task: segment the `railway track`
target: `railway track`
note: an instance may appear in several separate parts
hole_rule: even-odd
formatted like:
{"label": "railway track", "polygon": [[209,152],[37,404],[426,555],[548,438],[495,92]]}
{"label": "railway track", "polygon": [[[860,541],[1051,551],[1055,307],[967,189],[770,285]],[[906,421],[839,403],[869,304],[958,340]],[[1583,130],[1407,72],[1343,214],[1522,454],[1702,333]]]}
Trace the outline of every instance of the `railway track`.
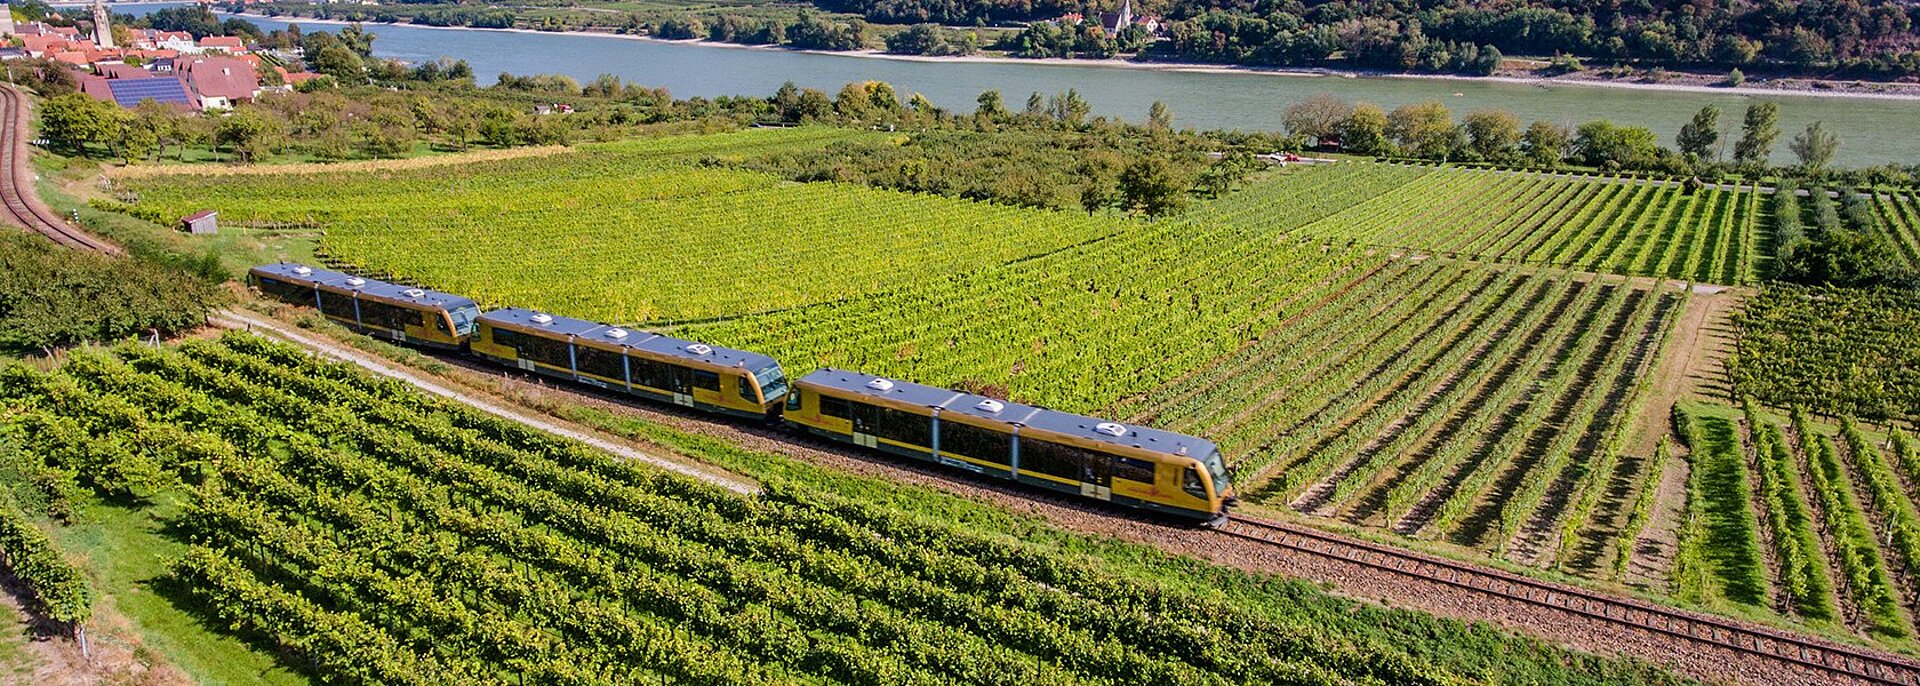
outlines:
{"label": "railway track", "polygon": [[1253,541],[1502,598],[1509,601],[1556,610],[1689,642],[1748,654],[1794,666],[1823,679],[1892,686],[1920,686],[1920,662],[1882,652],[1859,648],[1629,598],[1532,578],[1487,567],[1319,531],[1313,528],[1233,515],[1212,528],[1217,534]]}
{"label": "railway track", "polygon": [[114,255],[123,253],[119,247],[71,226],[42,203],[32,191],[31,167],[28,163],[26,100],[13,86],[0,86],[0,140],[0,186],[0,204],[4,205],[6,221],[44,236],[70,248]]}

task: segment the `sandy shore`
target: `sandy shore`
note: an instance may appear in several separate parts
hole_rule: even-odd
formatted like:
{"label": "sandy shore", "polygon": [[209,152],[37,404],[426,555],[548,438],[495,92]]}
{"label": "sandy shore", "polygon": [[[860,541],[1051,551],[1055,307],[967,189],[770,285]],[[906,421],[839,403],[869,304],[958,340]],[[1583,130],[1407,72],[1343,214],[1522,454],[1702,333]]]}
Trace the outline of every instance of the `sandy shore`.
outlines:
{"label": "sandy shore", "polygon": [[[1889,84],[1904,92],[1876,92],[1838,89],[1820,90],[1797,85],[1768,87],[1769,81],[1753,81],[1738,87],[1677,83],[1651,83],[1636,81],[1496,75],[1484,76],[1397,73],[1319,68],[1293,68],[1106,59],[1023,58],[981,55],[946,57],[892,54],[877,50],[847,51],[802,50],[772,45],[749,45],[701,40],[667,40],[646,36],[595,31],[543,31],[519,28],[490,28],[362,23],[371,26],[402,26],[415,29],[564,35],[732,49],[772,51],[830,56],[915,62],[1038,65],[1080,68],[1123,69],[1150,71],[1304,77],[1370,78],[1502,83],[1542,87],[1606,88],[1685,93],[1704,93],[1761,96],[1893,100],[1920,100],[1920,84]],[[222,12],[226,15],[304,24],[347,25],[355,22],[287,16]]]}

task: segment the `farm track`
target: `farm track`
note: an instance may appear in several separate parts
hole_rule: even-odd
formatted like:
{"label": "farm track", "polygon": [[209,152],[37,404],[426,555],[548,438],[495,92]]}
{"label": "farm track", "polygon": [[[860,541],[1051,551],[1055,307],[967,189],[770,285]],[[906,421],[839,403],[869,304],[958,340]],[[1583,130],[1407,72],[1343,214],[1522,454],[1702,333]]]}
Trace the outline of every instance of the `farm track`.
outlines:
{"label": "farm track", "polygon": [[0,146],[0,174],[4,174],[4,182],[0,182],[0,200],[4,203],[7,222],[42,235],[62,245],[76,249],[112,255],[122,254],[122,250],[117,246],[70,226],[60,218],[33,192],[32,173],[28,150],[27,104],[25,98],[12,86],[0,85],[0,107],[5,111],[0,116],[0,137],[5,139]]}

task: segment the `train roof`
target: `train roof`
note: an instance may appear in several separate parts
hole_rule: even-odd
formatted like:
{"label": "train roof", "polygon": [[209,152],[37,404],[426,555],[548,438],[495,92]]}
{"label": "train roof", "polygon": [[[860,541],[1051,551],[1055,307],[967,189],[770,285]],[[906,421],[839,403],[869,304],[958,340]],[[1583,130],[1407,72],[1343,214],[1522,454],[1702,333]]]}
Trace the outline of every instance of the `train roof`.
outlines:
{"label": "train roof", "polygon": [[356,276],[343,272],[311,267],[302,264],[281,262],[253,267],[252,271],[284,280],[304,283],[366,294],[390,300],[408,302],[450,310],[477,305],[472,299],[462,296]]}
{"label": "train roof", "polygon": [[550,314],[525,308],[505,308],[482,313],[478,320],[495,324],[508,324],[519,328],[538,331],[681,359],[700,361],[727,367],[741,367],[756,371],[778,363],[772,357],[748,351],[704,344],[650,332],[631,330],[594,321]]}
{"label": "train roof", "polygon": [[858,372],[828,368],[814,371],[799,381],[870,397],[883,397],[911,404],[939,408],[943,414],[964,414],[1097,441],[1117,446],[1130,447],[1202,459],[1218,449],[1214,443],[1202,438],[1143,426],[1123,424],[1086,416],[995,399],[989,397]]}

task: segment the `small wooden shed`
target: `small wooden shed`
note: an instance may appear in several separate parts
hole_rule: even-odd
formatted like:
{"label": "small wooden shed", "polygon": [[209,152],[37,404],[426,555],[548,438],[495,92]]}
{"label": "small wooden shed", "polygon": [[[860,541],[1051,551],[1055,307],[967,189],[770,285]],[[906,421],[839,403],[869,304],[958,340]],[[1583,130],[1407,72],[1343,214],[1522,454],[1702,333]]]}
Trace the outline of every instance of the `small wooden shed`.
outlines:
{"label": "small wooden shed", "polygon": [[189,233],[196,235],[208,235],[217,233],[217,212],[213,210],[205,210],[182,218],[182,224]]}

